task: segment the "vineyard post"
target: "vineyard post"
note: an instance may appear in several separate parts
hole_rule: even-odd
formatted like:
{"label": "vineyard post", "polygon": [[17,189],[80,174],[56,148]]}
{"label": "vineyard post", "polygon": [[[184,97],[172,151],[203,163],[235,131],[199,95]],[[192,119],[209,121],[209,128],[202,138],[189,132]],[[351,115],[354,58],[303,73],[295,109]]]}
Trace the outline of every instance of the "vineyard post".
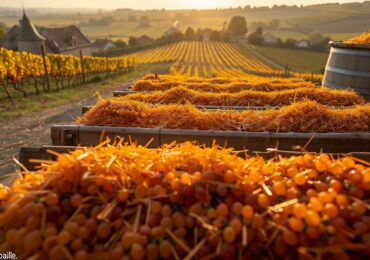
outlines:
{"label": "vineyard post", "polygon": [[83,78],[83,83],[87,82],[86,81],[84,68],[83,61],[83,56],[81,48],[79,51],[80,58],[81,70]]}
{"label": "vineyard post", "polygon": [[285,77],[287,77],[288,73],[288,64],[286,64],[285,67]]}
{"label": "vineyard post", "polygon": [[36,91],[36,94],[39,95],[40,93],[39,89],[38,88],[38,84],[37,77],[32,77],[34,82],[34,86]]}
{"label": "vineyard post", "polygon": [[6,94],[8,99],[12,99],[12,98],[7,88],[7,81],[5,80],[4,79],[2,83],[3,87],[3,88]]}
{"label": "vineyard post", "polygon": [[109,76],[109,72],[108,74],[109,70],[108,61],[108,57],[106,57],[106,78],[110,77]]}
{"label": "vineyard post", "polygon": [[50,90],[50,86],[49,75],[46,62],[45,51],[44,46],[45,45],[41,44],[41,50],[43,61],[44,69],[45,73],[45,77],[47,85],[47,88],[49,92]]}
{"label": "vineyard post", "polygon": [[118,70],[116,71],[118,71],[118,75],[122,74],[121,73],[120,60],[117,56],[117,66]]}

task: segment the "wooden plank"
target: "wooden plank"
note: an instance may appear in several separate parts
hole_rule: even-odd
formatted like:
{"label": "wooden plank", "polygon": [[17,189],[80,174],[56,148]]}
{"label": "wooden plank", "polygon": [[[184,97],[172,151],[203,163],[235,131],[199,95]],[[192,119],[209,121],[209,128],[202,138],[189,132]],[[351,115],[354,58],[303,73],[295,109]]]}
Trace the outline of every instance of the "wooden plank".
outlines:
{"label": "wooden plank", "polygon": [[[234,110],[238,111],[251,110],[260,110],[273,109],[273,108],[277,109],[279,107],[267,107],[269,106],[261,107],[255,107],[237,106],[206,106],[196,105],[195,107],[202,110],[209,110],[213,111],[222,110]],[[92,108],[94,106],[83,106],[82,109],[81,113],[82,115],[84,114]]]}
{"label": "wooden plank", "polygon": [[35,170],[39,164],[40,163],[31,163],[30,161],[31,159],[44,160],[55,160],[55,156],[47,152],[49,150],[54,151],[60,153],[65,153],[70,151],[74,151],[77,147],[65,146],[43,146],[41,147],[22,147],[20,151],[19,158],[20,163],[21,163],[29,170]]}
{"label": "wooden plank", "polygon": [[[126,90],[117,90],[119,91],[114,91],[113,94],[114,97],[126,96],[126,95],[139,93],[143,93],[142,91],[138,91]],[[147,93],[151,93],[149,92],[144,92]]]}
{"label": "wooden plank", "polygon": [[277,148],[280,150],[286,150],[291,151],[298,147],[305,147],[306,151],[317,152],[341,153],[356,152],[366,152],[370,151],[370,133],[287,133],[252,132],[232,131],[213,131],[191,130],[183,130],[161,129],[160,138],[160,144],[169,143],[175,140],[179,142],[188,141],[195,141],[201,144],[211,145],[215,140],[218,145],[226,147],[233,147],[237,149],[257,151],[264,151],[269,148]]}
{"label": "wooden plank", "polygon": [[75,145],[90,146],[96,145],[103,139],[101,138],[102,132],[112,140],[117,137],[125,138],[125,140],[132,140],[141,145],[146,145],[151,139],[152,141],[149,147],[154,148],[175,141],[180,142],[189,141],[193,141],[210,146],[215,142],[220,146],[233,147],[238,150],[241,149],[247,149],[255,151],[263,151],[269,148],[277,148],[281,150],[294,150],[295,146],[305,147],[307,151],[318,152],[322,151],[332,153],[365,152],[370,151],[370,133],[281,133],[259,132],[225,131],[197,130],[186,130],[155,128],[151,129],[147,128],[137,128],[98,126],[86,126],[72,125],[62,126],[52,126],[52,145],[58,145],[77,146]]}
{"label": "wooden plank", "polygon": [[147,145],[150,141],[150,147],[160,147],[159,138],[159,128],[138,128],[118,127],[96,126],[65,125],[54,125],[51,129],[52,145],[75,146],[79,145],[84,146],[95,146],[108,137],[113,142],[117,137],[125,139],[125,142],[135,142],[141,145]]}

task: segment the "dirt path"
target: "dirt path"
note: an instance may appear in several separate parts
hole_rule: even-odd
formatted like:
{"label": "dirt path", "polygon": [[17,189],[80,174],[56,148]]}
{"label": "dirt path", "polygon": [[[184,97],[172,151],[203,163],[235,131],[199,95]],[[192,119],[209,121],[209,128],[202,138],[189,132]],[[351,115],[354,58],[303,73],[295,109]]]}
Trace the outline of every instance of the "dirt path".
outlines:
{"label": "dirt path", "polygon": [[[29,115],[20,117],[13,120],[0,122],[0,175],[14,172],[17,167],[12,158],[18,158],[19,153],[21,146],[29,146],[27,147],[47,145],[51,143],[50,134],[50,126],[57,124],[68,124],[73,122],[77,117],[81,115],[81,110],[82,106],[93,105],[96,101],[96,97],[91,94],[91,95],[78,101],[69,102],[60,106],[33,113]],[[116,83],[110,86],[105,87],[100,93],[102,97],[110,97],[115,90],[128,88],[134,80],[130,80],[123,83]]]}

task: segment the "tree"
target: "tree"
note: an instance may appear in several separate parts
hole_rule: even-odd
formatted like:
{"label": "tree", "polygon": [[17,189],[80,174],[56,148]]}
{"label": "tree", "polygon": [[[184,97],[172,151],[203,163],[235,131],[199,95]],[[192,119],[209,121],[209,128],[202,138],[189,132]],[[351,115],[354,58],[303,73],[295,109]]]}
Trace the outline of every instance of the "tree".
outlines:
{"label": "tree", "polygon": [[284,42],[280,39],[282,38],[277,38],[276,46],[279,47],[284,47]]}
{"label": "tree", "polygon": [[115,40],[115,46],[116,44],[117,48],[123,48],[127,46],[127,43],[125,41],[121,40],[117,40],[116,42]]}
{"label": "tree", "polygon": [[263,35],[263,31],[262,27],[258,27],[255,32],[251,33],[248,38],[248,42],[255,45],[263,45],[264,43],[264,38],[262,37]]}
{"label": "tree", "polygon": [[195,31],[192,27],[188,27],[185,32],[185,39],[190,41],[198,39],[197,38],[197,36]]}
{"label": "tree", "polygon": [[214,30],[214,31],[211,32],[210,37],[209,36],[210,41],[219,41],[221,40],[221,36],[219,31]]}
{"label": "tree", "polygon": [[263,29],[260,25],[259,27],[257,27],[256,31],[252,33],[248,36],[248,42],[255,45],[263,45],[264,43],[263,33]]}
{"label": "tree", "polygon": [[134,46],[137,45],[137,39],[136,38],[131,36],[129,39],[129,41],[128,41],[130,46]]}
{"label": "tree", "polygon": [[227,30],[227,21],[224,21],[223,24],[222,30],[225,31]]}
{"label": "tree", "polygon": [[321,40],[315,43],[311,43],[310,49],[318,51],[326,52],[330,49],[329,48],[328,42],[332,39],[329,37],[323,37]]}
{"label": "tree", "polygon": [[204,37],[203,30],[198,28],[196,32],[196,37],[198,41],[203,41]]}
{"label": "tree", "polygon": [[230,36],[229,32],[225,31],[221,31],[220,34],[220,40],[225,42],[229,42],[230,40]]}
{"label": "tree", "polygon": [[174,16],[175,21],[182,20],[185,18],[185,14],[183,13],[176,13]]}
{"label": "tree", "polygon": [[320,43],[324,38],[322,34],[318,32],[313,32],[309,33],[308,37],[309,41],[315,44],[318,43]]}
{"label": "tree", "polygon": [[246,19],[244,17],[240,16],[233,16],[228,26],[228,32],[232,35],[243,35],[247,33],[248,32]]}
{"label": "tree", "polygon": [[0,40],[2,40],[4,38],[5,34],[5,25],[2,23],[0,23]]}
{"label": "tree", "polygon": [[173,33],[163,37],[164,40],[168,42],[175,42],[184,40],[184,34],[181,32],[176,32],[174,33]]}
{"label": "tree", "polygon": [[289,48],[292,48],[296,46],[297,40],[289,38],[285,40],[285,46]]}
{"label": "tree", "polygon": [[150,20],[148,16],[141,16],[140,19],[141,22],[144,22],[149,23]]}
{"label": "tree", "polygon": [[268,29],[273,30],[279,29],[278,28],[280,23],[279,20],[275,19],[274,19],[270,22],[269,26],[270,28]]}
{"label": "tree", "polygon": [[258,27],[255,32],[257,35],[262,36],[263,34],[263,28],[262,27]]}
{"label": "tree", "polygon": [[114,18],[111,16],[105,16],[101,18],[99,22],[100,25],[103,26],[109,26],[113,21],[114,23]]}
{"label": "tree", "polygon": [[140,23],[138,27],[143,28],[150,27],[150,20],[148,16],[141,16],[140,19]]}

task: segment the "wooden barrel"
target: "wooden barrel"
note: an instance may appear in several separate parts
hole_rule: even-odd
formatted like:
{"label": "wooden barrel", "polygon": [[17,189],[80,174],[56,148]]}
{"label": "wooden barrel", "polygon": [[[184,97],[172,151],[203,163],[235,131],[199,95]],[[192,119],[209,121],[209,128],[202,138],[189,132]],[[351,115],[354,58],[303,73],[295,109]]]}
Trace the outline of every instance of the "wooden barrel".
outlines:
{"label": "wooden barrel", "polygon": [[324,79],[323,77],[322,85],[335,88],[352,88],[366,99],[370,100],[370,44],[349,44],[341,42],[331,42],[328,43],[331,47],[330,53],[325,70]]}

